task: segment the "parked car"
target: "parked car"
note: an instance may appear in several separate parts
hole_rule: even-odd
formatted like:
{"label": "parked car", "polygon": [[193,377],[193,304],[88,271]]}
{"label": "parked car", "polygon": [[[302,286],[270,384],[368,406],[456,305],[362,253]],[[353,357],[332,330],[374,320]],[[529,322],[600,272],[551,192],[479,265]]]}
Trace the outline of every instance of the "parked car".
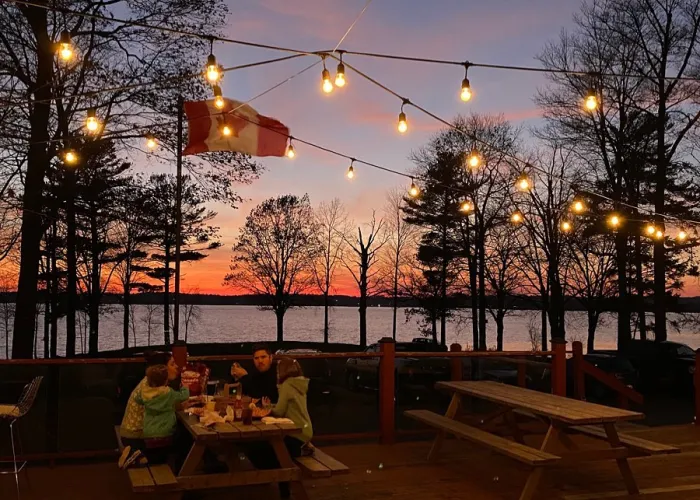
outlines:
{"label": "parked car", "polygon": [[657,389],[672,389],[685,390],[692,388],[695,369],[695,350],[684,344],[670,341],[656,342],[652,341],[632,340],[620,354],[629,360],[639,373],[639,383],[642,390]]}
{"label": "parked car", "polygon": [[[312,397],[318,394],[328,395],[330,392],[331,366],[328,359],[324,358],[314,359],[305,358],[298,360],[302,368],[305,377],[310,378],[309,392]],[[311,349],[298,349],[277,350],[274,355],[283,355],[293,357],[300,355],[317,354],[322,354],[322,351]]]}
{"label": "parked car", "polygon": [[[626,358],[616,354],[608,353],[593,352],[583,355],[584,360],[595,366],[601,370],[611,375],[629,387],[636,388],[638,384],[638,374],[633,364]],[[586,397],[598,399],[614,396],[616,393],[606,385],[601,383],[590,377],[586,377],[585,383]],[[574,378],[573,365],[573,359],[567,359],[567,385],[569,394],[573,394],[573,382]]]}
{"label": "parked car", "polygon": [[[446,352],[448,348],[419,337],[411,342],[397,342],[395,346],[396,352],[435,352],[436,358],[395,358],[395,378],[397,386],[408,385],[430,385],[439,380],[445,380],[449,378],[449,363],[447,359],[438,357],[441,352]],[[346,364],[346,380],[349,388],[354,389],[361,387],[378,388],[379,362],[381,358],[350,358]],[[380,344],[372,344],[364,350],[369,353],[378,353],[380,349]]]}

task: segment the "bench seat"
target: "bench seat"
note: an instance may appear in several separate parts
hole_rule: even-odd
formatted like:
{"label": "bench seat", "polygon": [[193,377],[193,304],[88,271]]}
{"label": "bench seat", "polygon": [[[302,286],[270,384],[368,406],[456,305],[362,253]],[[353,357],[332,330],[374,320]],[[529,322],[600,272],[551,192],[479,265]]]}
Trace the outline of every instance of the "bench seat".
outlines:
{"label": "bench seat", "polygon": [[313,455],[300,457],[296,458],[295,461],[305,474],[313,478],[331,477],[332,475],[349,473],[349,468],[334,458],[317,448],[315,448]]}

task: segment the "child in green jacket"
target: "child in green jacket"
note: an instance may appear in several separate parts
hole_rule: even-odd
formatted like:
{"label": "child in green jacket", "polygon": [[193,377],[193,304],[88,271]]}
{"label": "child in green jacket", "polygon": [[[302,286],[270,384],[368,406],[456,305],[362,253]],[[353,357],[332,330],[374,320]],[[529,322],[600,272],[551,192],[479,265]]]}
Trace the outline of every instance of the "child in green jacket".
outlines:
{"label": "child in green jacket", "polygon": [[144,416],[143,437],[146,444],[146,455],[150,463],[158,463],[165,462],[173,443],[173,438],[176,428],[176,404],[186,401],[189,397],[189,389],[185,386],[176,391],[168,386],[168,373],[166,365],[156,365],[148,368],[146,372],[147,384],[142,388],[141,392],[135,399],[136,403],[144,406]]}

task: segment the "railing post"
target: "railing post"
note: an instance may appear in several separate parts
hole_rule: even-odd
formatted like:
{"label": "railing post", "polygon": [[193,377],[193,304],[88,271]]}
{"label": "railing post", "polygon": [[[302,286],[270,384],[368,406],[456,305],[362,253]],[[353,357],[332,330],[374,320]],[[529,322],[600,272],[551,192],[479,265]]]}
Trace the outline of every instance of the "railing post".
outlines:
{"label": "railing post", "polygon": [[381,356],[379,370],[379,388],[380,444],[393,444],[395,440],[395,341],[391,338],[386,337],[379,340]]}
{"label": "railing post", "polygon": [[186,343],[182,340],[178,340],[173,344],[171,352],[176,363],[182,372],[185,367],[187,363],[187,356],[188,356]]}
{"label": "railing post", "polygon": [[[462,358],[458,357],[451,357],[450,360],[450,365],[451,381],[461,381],[463,375]],[[457,343],[450,344],[450,352],[461,352],[461,345]]]}
{"label": "railing post", "polygon": [[695,360],[694,383],[695,405],[695,413],[694,422],[696,425],[700,425],[700,360],[700,348],[696,352]]}
{"label": "railing post", "polygon": [[552,375],[551,379],[552,387],[552,393],[556,395],[566,397],[566,388],[567,384],[566,375],[566,347],[567,341],[559,338],[553,338],[551,341],[552,349],[554,353],[552,360]]}
{"label": "railing post", "polygon": [[526,388],[527,384],[526,364],[524,359],[517,359],[517,382],[519,387]]}
{"label": "railing post", "polygon": [[573,382],[574,398],[581,400],[585,400],[585,374],[583,370],[583,347],[581,341],[576,341],[572,343],[573,353]]}

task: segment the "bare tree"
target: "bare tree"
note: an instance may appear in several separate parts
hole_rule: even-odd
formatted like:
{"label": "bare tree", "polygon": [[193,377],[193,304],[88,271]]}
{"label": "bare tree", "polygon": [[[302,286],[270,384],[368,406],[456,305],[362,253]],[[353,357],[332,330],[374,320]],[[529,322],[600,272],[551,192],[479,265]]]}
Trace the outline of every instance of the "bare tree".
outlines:
{"label": "bare tree", "polygon": [[407,222],[404,217],[406,204],[404,197],[406,192],[400,188],[394,188],[387,193],[383,216],[383,220],[386,221],[386,247],[380,258],[382,262],[383,273],[382,280],[385,284],[384,291],[391,295],[393,312],[392,325],[392,338],[396,341],[397,329],[397,312],[401,286],[408,268],[415,262],[415,250],[420,232],[418,227]]}
{"label": "bare tree", "polygon": [[379,287],[378,277],[379,273],[376,265],[380,251],[387,241],[383,219],[377,220],[375,211],[373,211],[371,221],[364,225],[364,234],[362,226],[358,226],[356,236],[352,232],[345,235],[345,240],[350,250],[344,255],[343,264],[350,273],[357,284],[359,293],[360,339],[360,347],[367,347],[367,300]]}
{"label": "bare tree", "polygon": [[[194,328],[201,318],[202,314],[202,310],[199,305],[191,303],[185,303],[183,306],[183,316],[185,331],[184,341],[187,343],[188,339],[188,334],[190,327]],[[194,295],[199,294],[199,288],[195,287],[185,292],[189,295]]]}
{"label": "bare tree", "polygon": [[313,284],[313,264],[319,253],[318,231],[308,196],[283,195],[265,200],[250,212],[233,249],[234,255],[232,259],[231,272],[225,276],[225,283],[236,289],[243,289],[260,296],[268,303],[262,308],[274,310],[277,321],[277,341],[283,342],[284,316],[287,310],[294,306],[294,300],[296,296],[308,290]]}
{"label": "bare tree", "polygon": [[341,263],[345,246],[344,236],[350,229],[347,214],[340,200],[336,198],[329,202],[321,202],[315,212],[315,218],[317,225],[320,244],[320,251],[317,259],[313,267],[313,275],[317,286],[324,298],[324,343],[329,343],[329,295],[333,285],[333,280],[338,267]]}
{"label": "bare tree", "polygon": [[10,359],[9,340],[11,333],[11,326],[14,315],[14,304],[10,299],[10,294],[13,288],[13,283],[9,275],[4,273],[0,275],[0,329],[1,327],[5,338],[5,359]]}
{"label": "bare tree", "polygon": [[152,334],[154,334],[157,328],[163,324],[158,320],[161,316],[160,311],[161,306],[156,304],[148,303],[144,305],[145,312],[143,316],[142,321],[146,327],[147,333],[147,345],[150,346],[151,342]]}

